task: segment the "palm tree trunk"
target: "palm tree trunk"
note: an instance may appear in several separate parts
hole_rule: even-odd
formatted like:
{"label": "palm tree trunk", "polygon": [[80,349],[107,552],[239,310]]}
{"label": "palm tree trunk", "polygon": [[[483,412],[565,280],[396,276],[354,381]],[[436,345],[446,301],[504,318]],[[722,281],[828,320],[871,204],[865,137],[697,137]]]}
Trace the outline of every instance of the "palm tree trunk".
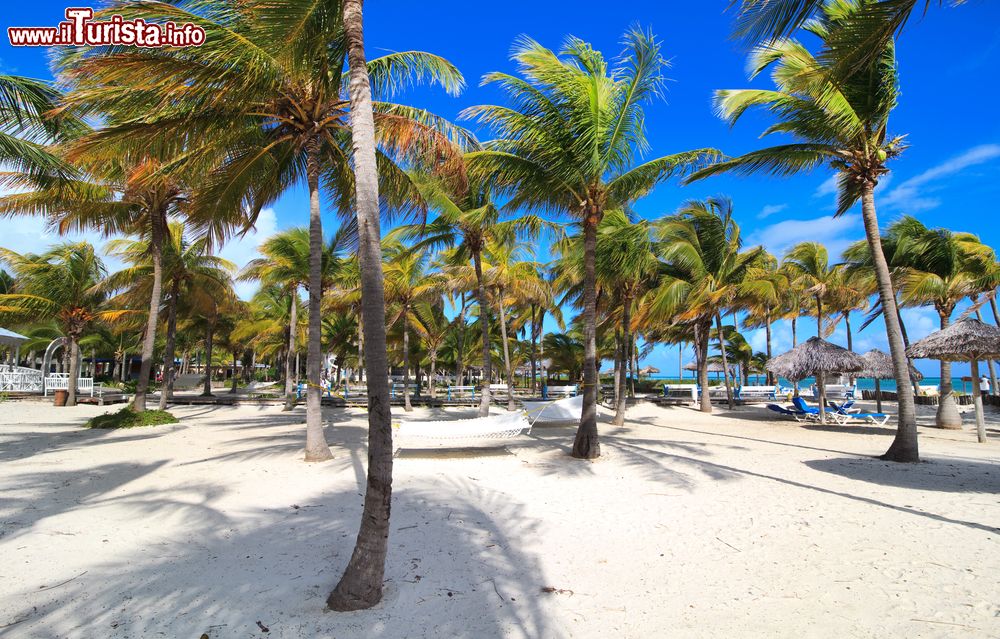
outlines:
{"label": "palm tree trunk", "polygon": [[[765,316],[766,350],[767,359],[770,360],[772,357],[772,331],[770,314],[768,312]],[[772,385],[777,384],[774,375],[770,371],[766,371],[766,381],[768,385]]]}
{"label": "palm tree trunk", "polygon": [[709,335],[711,323],[711,317],[706,321],[695,324],[695,350],[698,380],[698,385],[701,389],[700,406],[701,412],[712,413],[712,408],[709,390],[708,364]]}
{"label": "palm tree trunk", "polygon": [[207,329],[205,354],[206,360],[204,369],[205,373],[205,377],[202,396],[212,396],[212,365],[211,367],[212,358],[214,331],[214,324],[210,324]]}
{"label": "palm tree trunk", "polygon": [[75,406],[77,397],[78,388],[79,366],[79,344],[78,342],[79,336],[71,332],[67,332],[67,340],[68,344],[66,350],[69,360],[67,365],[68,373],[67,387],[68,391],[66,406]]}
{"label": "palm tree trunk", "polygon": [[463,386],[464,358],[466,298],[465,292],[462,292],[460,298],[461,301],[460,310],[456,324],[458,328],[457,334],[456,355],[454,371],[455,386]]}
{"label": "palm tree trunk", "polygon": [[478,416],[483,417],[489,415],[490,395],[489,387],[491,380],[492,370],[489,327],[488,321],[489,311],[485,285],[483,279],[481,252],[480,248],[473,248],[473,260],[477,283],[477,300],[480,310],[480,322],[482,345],[482,356],[483,360],[482,371],[483,386],[481,396]]}
{"label": "palm tree trunk", "polygon": [[[958,430],[962,428],[962,419],[957,407],[954,397],[950,361],[940,360],[940,384],[939,401],[935,417],[935,424],[938,428]],[[940,324],[940,329],[946,329],[950,324],[950,309],[938,309]],[[978,379],[974,379],[973,383],[978,385]]]}
{"label": "palm tree trunk", "polygon": [[150,249],[153,271],[153,277],[147,321],[141,355],[141,362],[140,373],[133,402],[133,409],[137,411],[146,411],[146,399],[152,366],[152,360],[154,351],[158,316],[162,293],[162,248],[164,229],[166,223],[165,212],[160,210],[149,211],[151,215],[150,234]]}
{"label": "palm tree trunk", "polygon": [[638,374],[638,353],[637,340],[634,336],[630,344],[631,357],[629,366],[630,370],[629,381],[629,397],[634,398],[635,396],[635,385]]}
{"label": "palm tree trunk", "polygon": [[358,380],[358,384],[361,385],[363,381],[364,373],[364,325],[363,310],[359,305],[358,332],[358,370],[357,374]]}
{"label": "palm tree trunk", "polygon": [[404,305],[402,314],[403,330],[403,370],[404,374],[403,379],[404,410],[408,413],[413,411],[410,400],[409,384],[410,380],[410,370],[409,363],[410,359],[409,344],[409,334],[408,307]]}
{"label": "palm tree trunk", "polygon": [[237,382],[238,384],[237,376],[238,358],[238,354],[235,350],[232,352],[233,358],[233,362],[231,382],[231,388],[230,393],[234,395],[237,391]]}
{"label": "palm tree trunk", "polygon": [[731,411],[734,408],[733,393],[730,381],[729,370],[727,358],[725,341],[723,335],[723,327],[721,318],[721,314],[717,312],[716,317],[717,335],[719,343],[724,373],[724,381],[726,386],[727,400],[728,406]]}
{"label": "palm tree trunk", "polygon": [[887,338],[894,366],[898,400],[898,421],[897,432],[893,442],[882,458],[887,460],[901,462],[919,462],[919,453],[913,395],[903,390],[911,386],[907,359],[903,343],[895,296],[888,266],[882,248],[874,200],[874,181],[866,181],[862,188],[862,213],[867,240],[872,258],[882,306]]}
{"label": "palm tree trunk", "polygon": [[343,611],[370,608],[381,600],[388,540],[392,482],[392,440],[385,328],[385,312],[374,130],[370,88],[364,51],[362,0],[343,0],[344,29],[348,48],[352,138],[354,148],[357,216],[359,228],[359,258],[365,338],[366,342],[365,361],[368,377],[369,448],[367,480],[361,524],[353,553],[343,576],[326,601],[330,609]]}
{"label": "palm tree trunk", "polygon": [[[850,320],[850,310],[842,312],[845,323],[847,346],[847,351],[853,352],[853,338]],[[849,384],[853,387],[856,378],[852,372],[848,376]]]}
{"label": "palm tree trunk", "polygon": [[292,353],[296,352],[296,328],[298,324],[297,311],[297,290],[293,288],[291,294],[290,300],[289,331],[287,354],[285,358],[285,400],[283,411],[290,411],[294,409],[296,398],[294,385],[293,364]]}
{"label": "palm tree trunk", "polygon": [[435,380],[436,370],[437,348],[433,348],[430,353],[430,367],[428,383],[428,391],[431,399],[436,399],[436,385]]}
{"label": "palm tree trunk", "polygon": [[171,284],[170,299],[168,310],[167,328],[163,364],[164,371],[158,408],[162,411],[166,409],[167,403],[172,396],[174,384],[174,364],[176,337],[177,300],[179,293],[179,287],[180,283],[177,279],[173,279]]}
{"label": "palm tree trunk", "polygon": [[513,388],[514,382],[509,351],[509,342],[507,332],[506,319],[506,315],[504,307],[504,292],[502,288],[498,288],[498,306],[501,331],[501,337],[503,344],[504,363],[507,380],[508,411],[512,411],[516,410],[513,394]]}
{"label": "palm tree trunk", "polygon": [[531,376],[531,392],[533,396],[537,394],[537,347],[538,333],[536,321],[536,305],[531,303],[530,311],[531,333],[531,352],[530,356],[531,360],[530,364]]}
{"label": "palm tree trunk", "polygon": [[310,462],[325,461],[333,457],[324,435],[321,410],[321,368],[322,360],[321,345],[322,333],[321,312],[322,288],[322,262],[323,240],[319,187],[320,169],[320,139],[314,136],[306,144],[306,171],[310,202],[309,249],[308,324],[306,368],[306,428],[305,461]]}
{"label": "palm tree trunk", "polygon": [[584,221],[584,268],[583,291],[583,336],[584,340],[583,401],[581,419],[576,435],[572,451],[573,458],[592,459],[600,456],[600,447],[597,428],[597,394],[599,382],[596,336],[597,311],[596,304],[596,275],[595,271],[597,230],[603,212],[592,206],[586,213]]}
{"label": "palm tree trunk", "polygon": [[630,329],[631,317],[630,319],[631,299],[626,296],[622,309],[622,338],[621,345],[622,349],[621,366],[619,373],[619,382],[620,390],[616,398],[615,416],[613,422],[617,426],[624,426],[626,407],[626,370],[631,367],[632,354],[631,350],[632,338]]}

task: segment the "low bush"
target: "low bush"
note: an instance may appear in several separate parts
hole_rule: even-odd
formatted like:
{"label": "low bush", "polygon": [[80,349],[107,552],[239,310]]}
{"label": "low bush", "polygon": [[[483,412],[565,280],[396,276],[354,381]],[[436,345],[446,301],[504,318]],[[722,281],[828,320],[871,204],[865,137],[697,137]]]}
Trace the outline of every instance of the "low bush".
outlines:
{"label": "low bush", "polygon": [[177,418],[167,411],[149,410],[137,412],[127,407],[116,412],[102,415],[93,418],[85,424],[85,428],[109,429],[130,428],[168,424],[178,422]]}

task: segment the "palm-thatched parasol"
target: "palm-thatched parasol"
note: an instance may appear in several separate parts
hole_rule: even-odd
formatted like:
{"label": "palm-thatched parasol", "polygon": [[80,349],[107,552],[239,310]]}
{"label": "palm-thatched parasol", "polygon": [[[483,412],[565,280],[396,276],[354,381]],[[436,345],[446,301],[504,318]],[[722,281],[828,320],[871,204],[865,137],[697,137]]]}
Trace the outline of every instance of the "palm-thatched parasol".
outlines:
{"label": "palm-thatched parasol", "polygon": [[768,361],[766,365],[767,370],[785,378],[795,381],[814,375],[819,391],[819,410],[821,423],[825,423],[825,373],[835,373],[856,372],[864,369],[865,363],[861,356],[846,349],[816,337],[812,337],[791,350]]}
{"label": "palm-thatched parasol", "polygon": [[660,369],[650,365],[645,367],[638,370],[638,374],[641,376],[648,376],[653,374],[657,374],[661,372]]}
{"label": "palm-thatched parasol", "polygon": [[969,361],[973,380],[973,394],[976,413],[977,436],[980,443],[986,443],[986,436],[981,395],[978,382],[979,378],[978,360],[1000,358],[1000,329],[986,324],[976,319],[968,318],[956,322],[946,328],[932,333],[927,337],[911,345],[907,350],[907,355],[913,358],[952,361]]}
{"label": "palm-thatched parasol", "polygon": [[[856,376],[874,379],[875,384],[876,412],[882,412],[880,379],[891,379],[895,377],[895,369],[890,355],[878,349],[873,349],[861,356],[865,361],[865,368]],[[909,369],[910,377],[918,382],[922,380],[923,376],[911,363]]]}

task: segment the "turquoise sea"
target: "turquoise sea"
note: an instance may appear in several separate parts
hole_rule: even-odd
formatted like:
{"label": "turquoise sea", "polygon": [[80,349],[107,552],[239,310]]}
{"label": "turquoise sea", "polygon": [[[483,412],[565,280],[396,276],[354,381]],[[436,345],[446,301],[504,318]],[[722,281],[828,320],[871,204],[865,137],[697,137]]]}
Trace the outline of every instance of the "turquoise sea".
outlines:
{"label": "turquoise sea", "polygon": [[[956,391],[970,393],[972,389],[970,380],[963,383],[961,377],[953,377],[953,386]],[[875,386],[873,379],[857,379],[858,390],[874,390]],[[895,380],[887,379],[880,382],[881,389],[885,391],[896,391]],[[920,384],[924,386],[937,386],[940,382],[940,377],[924,377]],[[750,375],[750,385],[766,385],[766,378],[762,375]],[[816,382],[813,378],[806,378],[799,382],[799,388],[807,388]],[[660,376],[652,376],[653,379],[676,380],[676,376]],[[788,379],[779,379],[781,385],[787,387],[794,386]],[[714,373],[709,375],[711,384],[715,382],[717,377]],[[693,377],[689,374],[685,376],[685,381],[691,381]],[[717,380],[721,383],[721,373]]]}

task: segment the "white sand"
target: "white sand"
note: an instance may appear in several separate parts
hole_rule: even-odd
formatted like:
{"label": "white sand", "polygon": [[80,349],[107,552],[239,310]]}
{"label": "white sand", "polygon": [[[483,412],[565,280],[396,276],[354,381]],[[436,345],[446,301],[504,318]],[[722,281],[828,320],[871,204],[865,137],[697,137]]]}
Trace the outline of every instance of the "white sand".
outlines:
{"label": "white sand", "polygon": [[181,425],[113,432],[81,430],[79,424],[103,408],[58,409],[36,402],[6,402],[0,413],[0,636],[93,638],[302,637],[993,637],[1000,636],[1000,433],[993,424],[990,444],[976,445],[969,415],[963,433],[921,429],[922,465],[896,465],[871,459],[889,445],[892,430],[867,427],[809,427],[773,420],[759,407],[708,417],[686,408],[637,406],[624,430],[602,424],[604,456],[593,464],[568,458],[574,428],[542,428],[507,447],[513,454],[466,457],[397,458],[386,598],[375,610],[346,614],[324,612],[324,601],[353,549],[363,491],[365,416],[358,411],[330,410],[328,433],[337,459],[313,466],[300,462],[304,413],[281,413],[279,408],[176,408]]}

